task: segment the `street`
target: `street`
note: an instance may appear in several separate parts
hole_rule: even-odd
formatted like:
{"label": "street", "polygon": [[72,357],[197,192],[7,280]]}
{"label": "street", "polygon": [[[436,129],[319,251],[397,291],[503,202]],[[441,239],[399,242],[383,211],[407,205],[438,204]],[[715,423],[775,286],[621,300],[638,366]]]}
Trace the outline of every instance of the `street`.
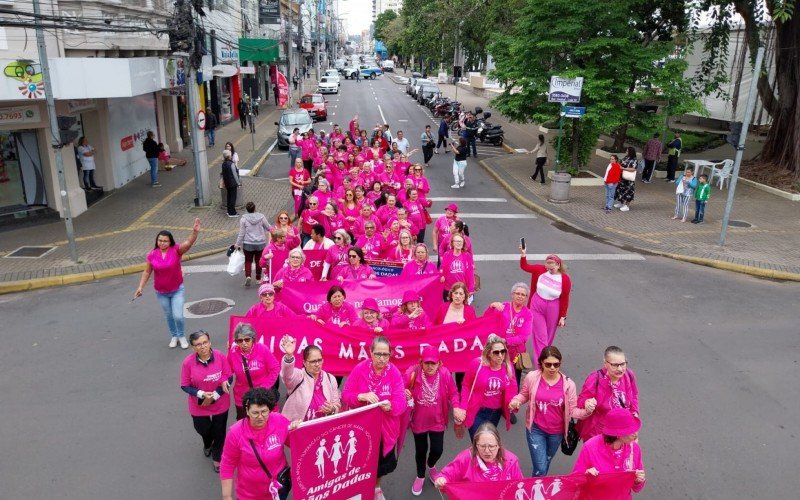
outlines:
{"label": "street", "polygon": [[[452,154],[435,155],[426,174],[431,183],[434,219],[450,201],[457,203],[471,234],[482,287],[473,305],[482,313],[490,302],[509,300],[512,283],[531,280],[518,266],[518,240],[524,236],[531,262],[553,252],[563,257],[574,285],[566,328],[559,329],[555,343],[564,355],[562,370],[580,386],[587,374],[602,367],[602,352],[608,344],[623,347],[638,378],[643,425],[640,438],[648,485],[636,498],[796,498],[800,480],[792,465],[800,429],[796,416],[800,407],[797,312],[798,284],[770,281],[636,253],[568,232],[517,203],[470,157],[464,189],[452,190]],[[220,484],[192,426],[179,385],[180,363],[191,351],[168,349],[165,323],[149,283],[143,297],[131,302],[139,276],[125,276],[87,284],[0,296],[3,323],[0,379],[5,401],[0,408],[2,455],[0,459],[0,499],[214,499],[220,497]],[[329,121],[314,126],[329,133],[336,122],[344,129],[356,112],[362,127],[371,130],[376,123],[389,123],[393,134],[402,129],[415,149],[426,123],[436,132],[437,122],[387,77],[369,81],[342,80],[341,93],[329,96]],[[202,318],[187,318],[186,332],[207,329],[218,349],[223,345],[230,313],[242,314],[258,299],[255,288],[242,288],[243,278],[225,274],[226,256],[217,255],[184,264],[187,305],[200,299],[223,298],[234,302],[232,310]],[[414,474],[413,439],[408,436],[397,470],[384,480],[383,489],[389,499],[409,497]],[[501,430],[504,445],[519,457],[525,475],[531,474],[522,417],[509,431]],[[276,148],[259,172],[259,176],[283,180],[289,170],[287,153]],[[451,427],[446,434],[441,468],[469,443],[455,438]],[[571,458],[560,453],[553,459],[550,474],[569,474],[579,449]],[[505,154],[502,148],[479,144],[478,159]],[[428,481],[421,499],[435,499],[441,496]],[[421,151],[411,161],[421,161]]]}

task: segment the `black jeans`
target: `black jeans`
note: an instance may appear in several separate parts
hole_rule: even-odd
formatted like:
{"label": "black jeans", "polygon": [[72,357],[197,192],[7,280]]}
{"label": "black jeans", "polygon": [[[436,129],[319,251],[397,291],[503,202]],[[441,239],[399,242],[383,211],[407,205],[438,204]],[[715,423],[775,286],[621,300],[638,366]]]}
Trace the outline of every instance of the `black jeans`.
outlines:
{"label": "black jeans", "polygon": [[433,155],[434,149],[434,147],[431,142],[430,145],[422,147],[423,154],[424,158],[424,163],[427,164],[429,163]]}
{"label": "black jeans", "polygon": [[648,182],[650,182],[654,170],[656,165],[656,160],[650,160],[644,159],[644,168],[642,174],[642,179]]}
{"label": "black jeans", "polygon": [[438,141],[436,146],[436,150],[437,149],[442,146],[444,146],[446,154],[448,152],[447,148],[448,146],[447,139],[448,141],[448,136],[440,133],[438,135]]}
{"label": "black jeans", "polygon": [[[443,447],[444,431],[438,432],[431,431],[423,433],[413,433],[416,451],[415,455],[417,474],[417,478],[425,478],[426,468],[434,467],[443,454]],[[430,449],[428,443],[430,440]]]}
{"label": "black jeans", "polygon": [[545,182],[545,173],[544,166],[546,162],[547,158],[545,157],[537,157],[535,162],[536,168],[532,176],[532,178],[534,181],[541,172],[541,183],[544,184]]}
{"label": "black jeans", "polygon": [[240,114],[240,120],[241,128],[244,129],[246,128],[247,122],[247,118],[246,114]]}
{"label": "black jeans", "polygon": [[231,187],[226,188],[227,196],[227,211],[228,215],[236,215],[236,209],[235,205],[236,203],[238,186]]}
{"label": "black jeans", "polygon": [[677,168],[678,164],[678,156],[673,155],[669,155],[667,165],[667,180],[674,181]]}
{"label": "black jeans", "polygon": [[465,137],[467,142],[467,156],[470,156],[470,148],[471,146],[472,156],[477,157],[476,142],[476,138],[475,134],[471,134],[467,133]]}
{"label": "black jeans", "polygon": [[246,277],[250,277],[252,273],[252,265],[255,264],[255,277],[256,281],[260,281],[262,276],[262,269],[259,264],[260,254],[261,256],[262,251],[250,251],[243,249],[245,260],[244,272]]}
{"label": "black jeans", "polygon": [[213,461],[220,462],[224,443],[226,435],[228,411],[226,410],[222,413],[211,416],[192,416],[193,424],[196,431],[203,438],[203,445],[206,449],[211,448],[211,456]]}

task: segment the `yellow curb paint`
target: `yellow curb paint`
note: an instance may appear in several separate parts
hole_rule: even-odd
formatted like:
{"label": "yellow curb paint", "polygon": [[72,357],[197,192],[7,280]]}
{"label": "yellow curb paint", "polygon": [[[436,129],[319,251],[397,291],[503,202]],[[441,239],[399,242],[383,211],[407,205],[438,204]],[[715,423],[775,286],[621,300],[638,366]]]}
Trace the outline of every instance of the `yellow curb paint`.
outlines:
{"label": "yellow curb paint", "polygon": [[71,274],[62,276],[62,284],[66,285],[70,284],[81,283],[94,280],[94,272],[85,272],[83,273]]}
{"label": "yellow curb paint", "polygon": [[507,153],[512,154],[516,154],[516,151],[507,144],[508,143],[503,142],[502,146],[506,151]]}
{"label": "yellow curb paint", "polygon": [[31,285],[30,281],[15,281],[11,282],[0,284],[0,294],[14,293],[26,291],[31,289]]}
{"label": "yellow curb paint", "polygon": [[96,280],[117,276],[123,275],[123,272],[121,268],[110,268],[112,269],[107,269],[96,271],[93,273]]}

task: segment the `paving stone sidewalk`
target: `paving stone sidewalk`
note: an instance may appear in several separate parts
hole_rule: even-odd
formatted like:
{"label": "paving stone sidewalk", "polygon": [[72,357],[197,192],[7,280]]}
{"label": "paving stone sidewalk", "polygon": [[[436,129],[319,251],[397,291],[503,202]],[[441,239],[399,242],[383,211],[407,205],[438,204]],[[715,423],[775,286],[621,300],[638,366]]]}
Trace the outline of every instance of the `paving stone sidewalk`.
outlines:
{"label": "paving stone sidewalk", "polygon": [[[179,242],[186,238],[196,217],[202,220],[203,228],[199,238],[187,257],[194,258],[215,252],[233,243],[239,228],[239,218],[229,218],[221,207],[221,195],[217,185],[222,160],[221,153],[226,142],[232,142],[240,158],[240,170],[250,169],[263,162],[275,138],[275,123],[281,111],[270,103],[262,104],[260,116],[256,120],[255,151],[251,150],[252,142],[249,132],[241,129],[237,119],[217,130],[216,147],[207,149],[213,206],[195,208],[194,170],[191,149],[187,149],[173,156],[189,160],[186,166],[159,172],[160,189],[149,187],[149,172],[119,189],[113,191],[74,220],[80,264],[70,261],[63,221],[9,230],[0,233],[0,257],[22,246],[56,246],[54,250],[40,259],[0,258],[0,293],[92,280],[109,276],[139,272],[144,264],[145,255],[153,246],[156,233],[164,228],[172,231]],[[255,201],[258,210],[272,220],[279,209],[288,208],[288,182],[243,176],[244,201]]]}

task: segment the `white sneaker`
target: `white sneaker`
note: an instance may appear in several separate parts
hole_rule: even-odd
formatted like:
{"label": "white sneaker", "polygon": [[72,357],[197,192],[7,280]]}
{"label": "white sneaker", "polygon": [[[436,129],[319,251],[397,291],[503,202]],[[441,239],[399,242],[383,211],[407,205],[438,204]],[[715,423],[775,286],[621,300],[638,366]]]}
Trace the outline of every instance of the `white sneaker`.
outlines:
{"label": "white sneaker", "polygon": [[463,181],[461,182],[460,183],[460,187],[464,187],[465,186],[465,182]]}
{"label": "white sneaker", "polygon": [[620,207],[620,211],[626,212],[630,210],[630,208],[626,205],[624,205]]}
{"label": "white sneaker", "polygon": [[178,344],[178,338],[176,337],[171,337],[171,339],[168,346],[170,348],[176,348]]}
{"label": "white sneaker", "polygon": [[460,186],[459,184],[455,184],[450,186],[452,187],[450,188],[454,189],[458,189]]}
{"label": "white sneaker", "polygon": [[622,203],[620,202],[615,202],[613,206],[615,208],[620,208],[622,205]]}
{"label": "white sneaker", "polygon": [[188,341],[187,340],[184,336],[182,336],[178,338],[181,348],[184,349],[188,349],[189,345]]}

